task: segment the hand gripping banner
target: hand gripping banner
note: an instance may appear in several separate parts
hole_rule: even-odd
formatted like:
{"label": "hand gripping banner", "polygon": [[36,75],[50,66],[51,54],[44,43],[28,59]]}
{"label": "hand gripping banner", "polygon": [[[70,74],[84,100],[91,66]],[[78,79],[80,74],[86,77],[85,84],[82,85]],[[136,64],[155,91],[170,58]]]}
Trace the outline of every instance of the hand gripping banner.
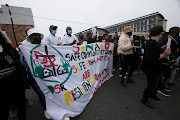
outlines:
{"label": "hand gripping banner", "polygon": [[32,74],[40,87],[44,94],[46,99],[46,103],[47,111],[51,118],[55,120],[61,120],[65,117],[74,117],[78,115],[83,111],[85,107],[89,102],[95,93],[105,81],[112,77],[113,53],[113,43],[94,43],[92,44],[83,45],[77,46],[48,46],[40,44],[41,45],[27,44],[21,45],[20,48],[27,62]]}

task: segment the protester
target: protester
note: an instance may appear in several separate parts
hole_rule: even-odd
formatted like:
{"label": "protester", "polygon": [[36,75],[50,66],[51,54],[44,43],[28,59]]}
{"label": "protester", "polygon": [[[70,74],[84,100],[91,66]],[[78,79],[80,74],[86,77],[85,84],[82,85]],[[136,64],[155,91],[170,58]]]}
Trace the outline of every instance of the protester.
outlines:
{"label": "protester", "polygon": [[161,79],[162,79],[161,75],[160,62],[159,60],[171,54],[171,50],[169,49],[165,50],[162,54],[160,53],[161,49],[157,43],[161,36],[163,29],[161,26],[154,26],[154,27],[150,29],[149,34],[150,32],[150,40],[147,41],[145,48],[143,62],[143,69],[145,74],[147,78],[147,83],[148,81],[147,87],[145,88],[143,97],[141,101],[143,104],[150,108],[155,108],[148,100],[150,97],[156,100],[160,100],[156,95],[158,88],[158,87],[161,83]]}
{"label": "protester", "polygon": [[60,37],[56,36],[57,30],[58,27],[53,25],[52,24],[49,28],[50,34],[43,39],[42,42],[43,44],[50,45],[56,45],[60,46],[61,44],[61,42]]}
{"label": "protester", "polygon": [[[46,108],[45,97],[42,91],[38,85],[30,71],[30,70],[24,58],[24,61],[21,61],[24,66],[24,67],[28,69],[28,76],[30,85],[36,93],[38,96],[41,104],[44,110],[44,114],[47,119],[51,119],[47,112],[46,113]],[[27,37],[22,43],[22,45],[31,44],[41,44],[41,40],[43,39],[44,35],[34,28],[32,28],[28,30],[27,33],[28,36]]]}
{"label": "protester", "polygon": [[128,66],[130,66],[130,68],[128,74],[127,82],[130,83],[134,83],[134,82],[131,78],[132,75],[134,70],[133,52],[133,45],[132,47],[133,41],[131,37],[133,29],[129,26],[128,26],[124,28],[124,32],[121,36],[118,42],[118,53],[122,54],[123,55],[123,59],[122,70],[120,74],[122,75],[121,81],[121,85],[125,87],[127,87],[127,85],[124,79],[125,79],[126,73],[128,69]]}
{"label": "protester", "polygon": [[118,32],[115,32],[115,36],[113,38],[112,42],[114,43],[114,47],[113,58],[113,66],[114,70],[116,65],[117,67],[117,64],[119,60],[119,59],[117,51],[118,43],[119,37],[117,33]]}
{"label": "protester", "polygon": [[180,28],[178,27],[173,27],[174,31],[174,35],[173,35],[178,44],[177,48],[177,52],[175,60],[176,60],[176,64],[172,65],[172,67],[170,77],[168,82],[167,83],[168,86],[177,86],[175,85],[177,84],[173,83],[176,73],[176,68],[179,67],[180,51],[179,53],[180,43],[180,38],[179,34],[180,32]]}
{"label": "protester", "polygon": [[159,93],[165,96],[169,96],[171,95],[167,92],[172,90],[170,89],[165,86],[166,84],[167,79],[170,78],[170,74],[172,70],[172,67],[176,67],[173,70],[179,65],[176,63],[176,59],[178,48],[178,43],[176,39],[175,38],[176,35],[179,35],[178,29],[180,28],[176,27],[173,27],[171,28],[170,28],[168,37],[167,38],[165,41],[166,42],[165,44],[168,48],[168,40],[170,40],[171,41],[169,46],[171,49],[171,54],[167,57],[162,59],[161,62],[161,66],[163,78],[162,86],[161,84],[159,91],[158,89],[158,93]]}
{"label": "protester", "polygon": [[[10,107],[11,102],[12,100],[17,108],[17,113],[19,120],[26,120],[26,112],[25,97],[24,80],[26,79],[26,75],[25,71],[22,66],[19,59],[19,55],[15,49],[8,43],[6,42],[8,41],[6,37],[3,34],[1,29],[0,32],[0,74],[1,86],[0,88],[2,92],[1,95],[2,96],[0,100],[1,109],[0,111],[2,120],[8,120]],[[8,88],[7,86],[8,84]]]}
{"label": "protester", "polygon": [[66,33],[67,33],[62,39],[62,45],[67,46],[73,45],[79,43],[79,42],[76,36],[74,35],[72,35],[72,28],[71,27],[67,27],[66,29]]}
{"label": "protester", "polygon": [[103,38],[102,42],[108,42],[108,34],[103,34]]}
{"label": "protester", "polygon": [[87,44],[87,40],[86,42],[85,38],[83,34],[79,34],[79,40],[78,38],[79,42],[79,43],[76,44],[80,45],[86,45]]}

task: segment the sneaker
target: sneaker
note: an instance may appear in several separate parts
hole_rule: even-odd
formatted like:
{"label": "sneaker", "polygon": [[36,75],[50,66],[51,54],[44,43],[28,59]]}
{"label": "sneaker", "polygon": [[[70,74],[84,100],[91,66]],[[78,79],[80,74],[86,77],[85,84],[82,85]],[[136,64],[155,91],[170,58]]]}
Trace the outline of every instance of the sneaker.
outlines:
{"label": "sneaker", "polygon": [[[128,76],[124,76],[125,80],[127,77]],[[121,73],[119,76],[120,77],[122,77]]]}
{"label": "sneaker", "polygon": [[70,118],[68,117],[64,117],[64,120],[70,120]]}
{"label": "sneaker", "polygon": [[47,111],[44,111],[44,116],[47,118],[45,119],[50,119],[52,118],[48,115]]}
{"label": "sneaker", "polygon": [[157,101],[161,101],[159,100],[161,99],[156,96],[152,96],[149,98],[151,98]]}
{"label": "sneaker", "polygon": [[176,86],[176,84],[174,83],[170,83],[170,82],[166,84],[169,86]]}
{"label": "sneaker", "polygon": [[122,67],[119,67],[119,70],[122,70]]}
{"label": "sneaker", "polygon": [[27,99],[26,100],[26,106],[29,107],[33,105],[33,102],[32,102]]}
{"label": "sneaker", "polygon": [[15,118],[17,115],[17,109],[15,107],[14,109],[10,109],[9,116],[11,118]]}
{"label": "sneaker", "polygon": [[171,91],[171,89],[166,87],[164,87],[164,90],[167,91]]}
{"label": "sneaker", "polygon": [[170,96],[172,95],[168,94],[165,90],[158,90],[157,92],[167,97]]}
{"label": "sneaker", "polygon": [[141,100],[141,103],[145,105],[150,108],[155,109],[155,108],[151,103],[147,101]]}

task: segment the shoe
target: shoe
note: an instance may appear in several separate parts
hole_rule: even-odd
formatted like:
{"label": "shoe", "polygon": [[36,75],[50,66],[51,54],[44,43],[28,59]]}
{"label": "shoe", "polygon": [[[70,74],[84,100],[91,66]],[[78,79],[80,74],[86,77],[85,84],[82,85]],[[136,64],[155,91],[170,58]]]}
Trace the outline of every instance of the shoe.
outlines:
{"label": "shoe", "polygon": [[17,115],[17,109],[15,108],[16,109],[11,110],[13,109],[10,109],[9,116],[11,118],[15,118]]}
{"label": "shoe", "polygon": [[151,96],[153,97],[149,97],[157,101],[158,101],[162,100],[156,96]]}
{"label": "shoe", "polygon": [[167,91],[171,91],[171,89],[166,87],[164,87],[164,90]]}
{"label": "shoe", "polygon": [[147,101],[141,100],[141,103],[145,105],[150,108],[155,109],[155,108],[151,103]]}
{"label": "shoe", "polygon": [[50,119],[52,118],[48,115],[47,111],[44,111],[44,116],[47,118],[45,119]]}
{"label": "shoe", "polygon": [[176,84],[174,83],[167,83],[168,86],[176,86]]}
{"label": "shoe", "polygon": [[122,70],[122,67],[119,67],[119,70]]}
{"label": "shoe", "polygon": [[[127,77],[128,76],[124,76],[125,80]],[[119,76],[120,77],[122,77],[121,73]]]}
{"label": "shoe", "polygon": [[70,118],[68,117],[64,117],[64,120],[70,120]]}
{"label": "shoe", "polygon": [[26,100],[26,106],[29,107],[33,105],[33,102],[32,102],[27,99]]}
{"label": "shoe", "polygon": [[135,83],[132,79],[128,78],[130,79],[127,79],[127,83],[134,84]]}
{"label": "shoe", "polygon": [[119,83],[124,87],[127,87],[127,84],[124,82]]}
{"label": "shoe", "polygon": [[157,92],[167,97],[170,96],[172,95],[168,94],[165,90],[158,90]]}

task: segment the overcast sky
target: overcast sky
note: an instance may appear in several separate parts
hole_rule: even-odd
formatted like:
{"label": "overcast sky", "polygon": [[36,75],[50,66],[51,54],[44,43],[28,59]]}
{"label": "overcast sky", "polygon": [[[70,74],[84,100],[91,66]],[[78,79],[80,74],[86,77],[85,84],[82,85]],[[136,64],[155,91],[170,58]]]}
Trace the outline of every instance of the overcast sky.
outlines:
{"label": "overcast sky", "polygon": [[176,26],[180,26],[180,0],[0,0],[0,4],[8,4],[11,6],[26,7],[31,8],[34,16],[42,17],[46,18],[55,19],[66,21],[72,21],[70,22],[64,22],[38,18],[34,17],[35,27],[39,30],[46,35],[49,33],[48,29],[50,25],[58,25],[58,30],[57,35],[61,37],[65,34],[65,30],[67,26],[71,26],[73,30],[73,34],[95,26],[101,27],[105,27],[111,25],[122,22],[139,17],[156,12],[160,12],[167,20],[167,31],[171,27]]}

